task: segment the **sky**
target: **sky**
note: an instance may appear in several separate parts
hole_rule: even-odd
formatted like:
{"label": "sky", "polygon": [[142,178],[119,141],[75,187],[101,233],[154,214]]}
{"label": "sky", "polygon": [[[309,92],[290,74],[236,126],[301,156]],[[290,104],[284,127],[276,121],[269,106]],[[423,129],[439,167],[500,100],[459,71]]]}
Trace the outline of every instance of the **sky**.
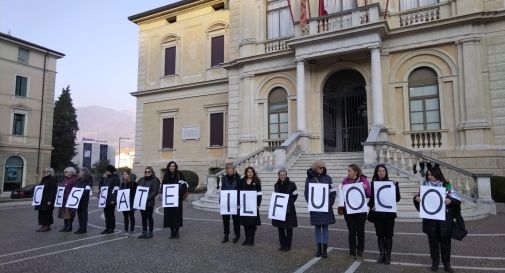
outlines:
{"label": "sky", "polygon": [[176,2],[175,0],[0,0],[0,32],[9,33],[14,36],[63,53],[67,55],[57,62],[56,92],[55,99],[60,95],[62,88],[70,85],[71,93],[75,107],[97,105],[112,108],[118,110],[135,110],[135,98],[130,95],[137,88],[138,38],[138,26],[127,19],[126,17],[142,12]]}

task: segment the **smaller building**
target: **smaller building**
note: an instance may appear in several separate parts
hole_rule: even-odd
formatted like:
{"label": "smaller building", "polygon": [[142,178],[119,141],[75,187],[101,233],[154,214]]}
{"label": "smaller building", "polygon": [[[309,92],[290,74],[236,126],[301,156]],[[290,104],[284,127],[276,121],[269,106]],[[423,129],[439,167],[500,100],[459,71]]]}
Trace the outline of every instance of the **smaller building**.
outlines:
{"label": "smaller building", "polygon": [[115,165],[115,150],[114,146],[108,144],[107,141],[100,140],[88,138],[83,137],[80,143],[76,144],[76,150],[77,154],[71,161],[79,167],[79,168],[86,167],[90,169],[96,162],[105,160],[109,160],[111,165]]}

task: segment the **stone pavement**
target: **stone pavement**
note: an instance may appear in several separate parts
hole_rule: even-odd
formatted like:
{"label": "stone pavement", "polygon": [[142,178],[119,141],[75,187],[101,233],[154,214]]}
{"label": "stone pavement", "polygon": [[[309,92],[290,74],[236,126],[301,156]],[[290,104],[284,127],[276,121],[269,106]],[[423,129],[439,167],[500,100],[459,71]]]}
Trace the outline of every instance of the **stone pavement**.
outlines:
{"label": "stone pavement", "polygon": [[[222,224],[218,213],[194,210],[189,202],[185,202],[184,213],[185,218],[180,240],[169,240],[169,231],[161,228],[163,208],[157,209],[154,216],[156,229],[154,239],[142,240],[120,236],[116,234],[100,235],[104,225],[102,210],[97,208],[95,199],[91,199],[88,233],[83,235],[56,232],[61,228],[62,220],[55,218],[56,223],[48,233],[36,233],[37,225],[37,214],[27,202],[13,206],[2,204],[0,208],[0,273],[19,272],[203,272],[404,272],[429,272],[430,261],[426,236],[421,233],[421,223],[397,223],[393,249],[393,264],[388,266],[375,264],[377,249],[373,225],[367,222],[365,261],[357,262],[349,259],[347,253],[347,229],[343,220],[337,220],[337,224],[330,226],[330,250],[328,259],[318,259],[313,257],[314,247],[313,229],[309,226],[309,218],[298,217],[300,226],[294,230],[293,249],[288,253],[278,251],[277,232],[265,215],[261,216],[263,225],[257,229],[256,245],[252,247],[229,243],[221,245],[222,233]],[[461,242],[453,240],[452,263],[456,272],[505,272],[505,215],[501,214],[480,220],[467,222],[467,228],[471,234]],[[123,214],[116,213],[117,227],[118,232],[122,229]],[[137,227],[141,224],[140,213],[136,212]],[[74,231],[77,224],[75,220]]]}

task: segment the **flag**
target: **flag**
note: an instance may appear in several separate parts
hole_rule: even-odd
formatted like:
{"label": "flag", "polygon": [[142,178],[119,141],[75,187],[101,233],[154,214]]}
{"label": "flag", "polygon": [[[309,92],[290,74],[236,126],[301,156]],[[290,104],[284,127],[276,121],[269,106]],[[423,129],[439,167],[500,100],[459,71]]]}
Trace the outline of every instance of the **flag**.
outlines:
{"label": "flag", "polygon": [[302,30],[303,32],[304,30],[309,18],[309,5],[308,0],[301,0],[300,3],[300,26]]}
{"label": "flag", "polygon": [[319,16],[324,16],[328,15],[328,13],[326,9],[325,8],[325,0],[319,0]]}

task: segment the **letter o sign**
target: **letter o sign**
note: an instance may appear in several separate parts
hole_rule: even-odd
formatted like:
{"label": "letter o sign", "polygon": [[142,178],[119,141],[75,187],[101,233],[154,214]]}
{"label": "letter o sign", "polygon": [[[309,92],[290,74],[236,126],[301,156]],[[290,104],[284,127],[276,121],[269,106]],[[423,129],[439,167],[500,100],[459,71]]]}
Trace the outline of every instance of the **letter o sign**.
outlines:
{"label": "letter o sign", "polygon": [[[365,202],[365,197],[361,191],[357,188],[356,187],[352,187],[350,188],[349,188],[346,194],[346,202],[348,207],[354,210],[358,210],[362,208]],[[361,198],[361,204],[356,207],[351,206],[351,205],[349,201],[349,195],[353,190],[357,191],[359,194]]]}
{"label": "letter o sign", "polygon": [[[443,198],[439,193],[439,192],[433,189],[428,189],[423,196],[421,204],[425,212],[430,215],[434,215],[438,213],[442,209],[443,203]],[[439,203],[439,207],[436,210],[432,211],[428,211],[425,206],[425,199],[431,192],[435,193],[438,197],[440,201]]]}

